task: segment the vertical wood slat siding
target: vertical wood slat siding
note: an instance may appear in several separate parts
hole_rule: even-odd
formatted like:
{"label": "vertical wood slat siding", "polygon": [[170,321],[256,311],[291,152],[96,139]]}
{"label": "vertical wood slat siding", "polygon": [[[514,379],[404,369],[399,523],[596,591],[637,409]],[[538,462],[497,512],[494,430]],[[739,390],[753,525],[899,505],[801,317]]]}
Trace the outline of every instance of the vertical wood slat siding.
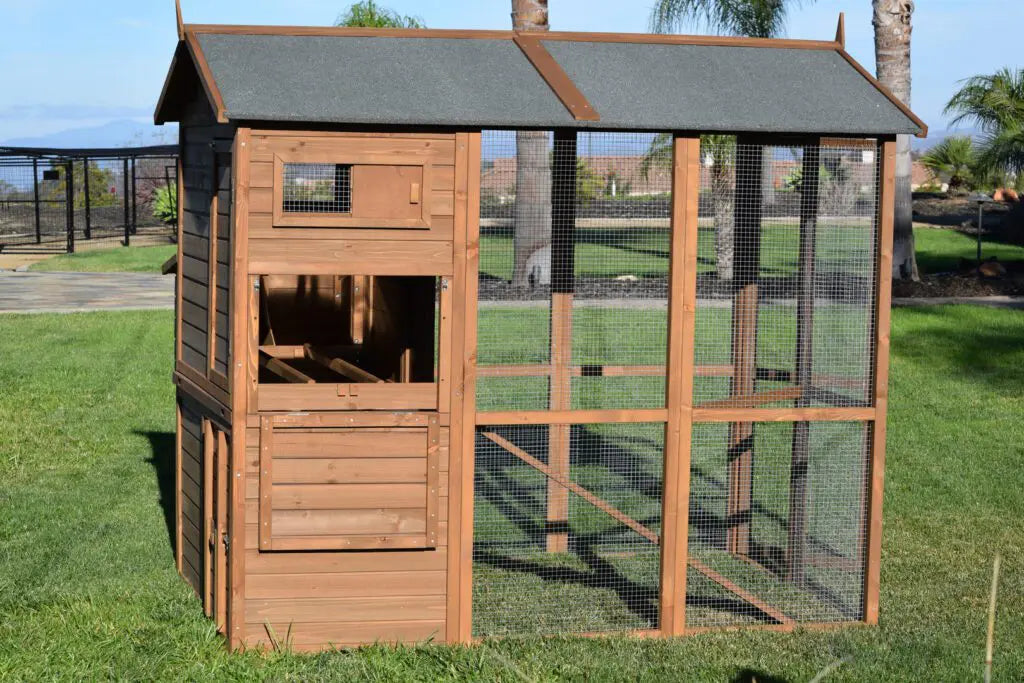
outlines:
{"label": "vertical wood slat siding", "polygon": [[698,203],[700,180],[700,138],[675,137],[673,141],[671,236],[669,281],[669,336],[666,381],[668,418],[665,431],[664,484],[662,519],[660,609],[659,628],[665,636],[684,634],[686,622],[686,584],[687,580],[690,458],[691,453],[694,368],[694,321],[696,306],[697,249],[698,241]]}
{"label": "vertical wood slat siding", "polygon": [[896,141],[887,139],[879,147],[878,154],[881,167],[878,212],[878,233],[877,296],[875,322],[875,336],[874,398],[875,416],[871,432],[868,490],[867,549],[864,598],[864,621],[871,625],[878,624],[882,530],[882,506],[886,437],[886,422],[888,395],[890,332],[895,186]]}

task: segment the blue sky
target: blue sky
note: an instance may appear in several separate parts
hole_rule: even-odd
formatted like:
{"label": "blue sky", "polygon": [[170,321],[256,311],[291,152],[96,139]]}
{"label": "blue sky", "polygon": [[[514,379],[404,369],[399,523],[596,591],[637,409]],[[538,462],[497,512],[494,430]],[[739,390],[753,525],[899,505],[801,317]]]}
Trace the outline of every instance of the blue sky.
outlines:
{"label": "blue sky", "polygon": [[[0,49],[0,140],[44,134],[129,118],[144,121],[150,117],[176,43],[173,0],[0,0],[0,25],[5,29]],[[960,79],[1006,66],[1020,67],[1019,36],[1020,0],[918,0],[913,38],[913,107],[936,132],[948,127],[941,110]],[[351,0],[182,0],[185,22],[314,25],[330,24]],[[786,35],[795,38],[831,39],[839,10],[847,12],[847,50],[874,72],[870,0],[820,0],[810,5],[806,1],[790,15]],[[591,31],[645,31],[652,1],[550,0],[552,29]],[[510,28],[510,0],[427,1],[383,0],[381,4],[421,17],[431,28]]]}

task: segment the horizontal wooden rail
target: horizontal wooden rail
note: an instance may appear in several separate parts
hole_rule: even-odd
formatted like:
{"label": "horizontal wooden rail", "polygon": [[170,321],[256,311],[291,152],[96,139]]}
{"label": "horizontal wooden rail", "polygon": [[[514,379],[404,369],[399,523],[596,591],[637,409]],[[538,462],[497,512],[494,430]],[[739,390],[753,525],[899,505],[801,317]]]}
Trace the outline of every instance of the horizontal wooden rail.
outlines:
{"label": "horizontal wooden rail", "polygon": [[667,422],[668,410],[660,409],[603,410],[570,410],[496,411],[481,411],[476,413],[476,424],[481,426],[523,424],[577,424]]}
{"label": "horizontal wooden rail", "polygon": [[[583,364],[570,367],[570,374],[575,377],[650,376],[664,377],[667,371],[665,365],[620,365]],[[550,376],[553,367],[549,364],[534,364],[490,364],[477,366],[477,377],[513,377]],[[812,379],[814,385],[861,389],[866,385],[866,379],[825,374],[815,374]],[[735,374],[733,366],[726,364],[708,364],[694,366],[694,377],[731,377]],[[756,368],[756,379],[763,381],[792,382],[792,372],[788,370],[768,368]],[[275,347],[285,349],[290,347]]]}
{"label": "horizontal wooden rail", "polygon": [[[656,545],[661,545],[658,534],[576,483],[564,476],[554,472],[540,461],[494,432],[484,432],[483,436],[543,474],[550,479],[574,493],[618,521],[622,523]],[[781,624],[791,624],[794,620],[736,584],[723,575],[699,560],[689,557],[687,564],[727,590],[733,593],[759,610],[772,619]]]}
{"label": "horizontal wooden rail", "polygon": [[765,404],[783,401],[795,400],[801,397],[803,393],[799,387],[787,387],[785,388],[757,393],[746,396],[737,396],[698,404],[696,408],[705,410],[721,408],[750,408]]}
{"label": "horizontal wooden rail", "polygon": [[695,408],[693,412],[694,423],[739,422],[839,422],[848,421],[853,422],[874,421],[876,411],[872,408],[839,408]]}

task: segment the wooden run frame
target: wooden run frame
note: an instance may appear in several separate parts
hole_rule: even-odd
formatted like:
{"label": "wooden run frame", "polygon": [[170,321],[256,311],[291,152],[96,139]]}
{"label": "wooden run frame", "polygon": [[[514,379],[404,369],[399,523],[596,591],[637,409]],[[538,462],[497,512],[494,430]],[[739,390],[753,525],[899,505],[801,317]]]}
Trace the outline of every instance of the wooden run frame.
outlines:
{"label": "wooden run frame", "polygon": [[[844,407],[812,407],[813,398],[823,394],[814,384],[843,383],[843,378],[812,374],[810,353],[813,264],[806,257],[801,262],[799,284],[798,360],[795,372],[756,367],[752,338],[755,317],[743,314],[733,327],[739,348],[732,365],[696,366],[694,361],[696,294],[700,138],[675,135],[673,141],[668,353],[666,366],[573,366],[559,348],[571,329],[571,305],[556,305],[556,297],[572,296],[553,285],[551,363],[513,366],[475,366],[475,329],[464,337],[464,385],[471,396],[470,381],[476,376],[551,376],[552,410],[516,411],[480,411],[463,426],[461,447],[463,455],[461,489],[451,500],[461,499],[462,514],[459,624],[453,641],[472,642],[471,627],[472,474],[474,430],[467,426],[475,423],[485,437],[546,476],[549,486],[564,495],[574,493],[662,548],[659,629],[634,632],[644,636],[671,636],[718,630],[714,627],[686,627],[686,568],[697,571],[761,612],[769,622],[758,628],[789,631],[797,627],[795,620],[688,554],[688,528],[690,456],[693,425],[700,423],[729,423],[746,434],[758,422],[795,422],[791,482],[791,529],[786,557],[789,579],[800,581],[800,565],[827,562],[804,548],[802,516],[806,513],[804,478],[807,461],[807,427],[814,422],[862,422],[869,427],[868,480],[864,516],[866,566],[862,623],[877,624],[881,538],[881,511],[887,398],[895,146],[893,138],[874,142],[880,173],[877,222],[877,247],[872,398],[863,405]],[[661,536],[572,481],[564,456],[556,457],[557,431],[573,424],[663,422],[666,428]],[[564,394],[553,390],[572,376],[662,376],[667,380],[665,409],[571,410]],[[518,424],[549,425],[552,430],[550,465],[545,465],[486,427]],[[693,379],[698,376],[733,377],[734,395],[730,400],[693,405]],[[816,199],[812,196],[805,201],[801,217],[801,253],[812,254]],[[831,139],[804,137],[806,178],[817,176],[817,147],[835,144]],[[754,379],[792,381],[796,386],[755,394]],[[739,304],[756,311],[756,284],[738,286]],[[464,323],[477,319],[475,291],[460,293],[466,307]],[[732,535],[730,550],[747,560],[745,534]],[[559,269],[559,230],[553,225],[553,282]],[[750,223],[749,236],[756,241],[761,219],[757,215],[737,218]],[[560,551],[562,533],[549,535],[548,551]],[[465,273],[475,273],[476,248],[471,249]],[[757,259],[757,242],[737,246]],[[763,405],[783,401],[795,401],[794,407],[774,408]],[[806,624],[810,628],[829,628],[840,624]],[[471,411],[473,402],[463,401],[463,414]],[[749,475],[749,470],[733,473],[738,479]],[[862,387],[863,381],[846,380],[851,386]],[[760,191],[759,184],[752,183],[749,192]]]}

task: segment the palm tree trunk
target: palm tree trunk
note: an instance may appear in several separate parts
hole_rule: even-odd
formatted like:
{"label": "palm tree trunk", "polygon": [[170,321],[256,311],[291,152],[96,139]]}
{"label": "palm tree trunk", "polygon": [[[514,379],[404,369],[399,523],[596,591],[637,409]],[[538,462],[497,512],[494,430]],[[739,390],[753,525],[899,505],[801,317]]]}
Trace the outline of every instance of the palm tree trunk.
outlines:
{"label": "palm tree trunk", "polygon": [[[513,237],[514,258],[512,282],[514,286],[550,285],[551,199],[551,179],[548,158],[548,133],[541,131],[518,131],[516,135],[516,186]],[[512,0],[512,28],[517,31],[547,31],[549,27],[547,0]]]}
{"label": "palm tree trunk", "polygon": [[[915,6],[912,0],[872,0],[875,35],[876,68],[879,81],[891,90],[893,94],[909,106],[911,91],[911,16]],[[893,278],[918,280],[919,276],[915,257],[912,218],[910,139],[908,135],[899,135],[897,139],[895,173],[895,193]]]}

